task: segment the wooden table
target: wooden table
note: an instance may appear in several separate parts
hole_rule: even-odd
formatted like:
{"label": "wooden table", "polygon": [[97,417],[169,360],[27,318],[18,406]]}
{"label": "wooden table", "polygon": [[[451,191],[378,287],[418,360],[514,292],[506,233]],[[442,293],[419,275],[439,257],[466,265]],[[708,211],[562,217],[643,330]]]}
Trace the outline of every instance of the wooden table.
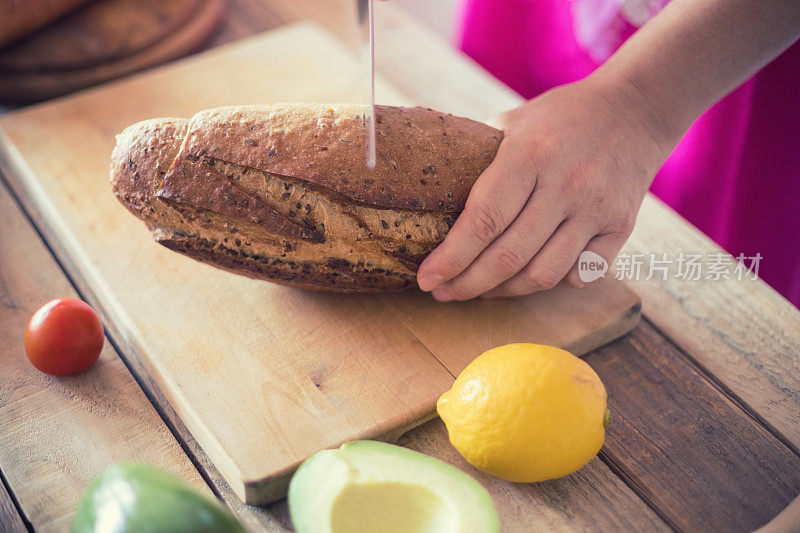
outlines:
{"label": "wooden table", "polygon": [[[684,281],[675,277],[675,263],[665,280],[659,275],[629,283],[643,301],[644,320],[630,335],[585,356],[607,385],[613,418],[602,452],[579,472],[561,479],[537,484],[510,484],[479,473],[464,462],[448,442],[444,426],[438,418],[404,435],[399,443],[457,465],[478,479],[491,493],[501,515],[504,531],[561,530],[667,530],[748,531],[767,523],[800,492],[800,313],[761,281],[711,280]],[[158,390],[110,337],[98,365],[88,374],[56,379],[33,370],[23,355],[23,331],[29,316],[48,299],[82,293],[81,279],[68,263],[59,263],[5,183],[0,183],[0,430],[0,531],[61,531],[67,528],[77,497],[89,479],[115,460],[141,460],[167,468],[220,498],[253,530],[290,531],[285,501],[263,509],[245,506],[237,499]],[[487,117],[517,105],[521,99],[395,7],[381,3],[377,24],[378,73],[419,105],[463,109],[466,115],[480,109]],[[313,19],[344,39],[347,26],[335,3],[310,0],[230,0],[227,19],[209,48],[302,18]],[[624,253],[677,256],[681,252],[712,254],[720,249],[654,197],[647,196]]]}

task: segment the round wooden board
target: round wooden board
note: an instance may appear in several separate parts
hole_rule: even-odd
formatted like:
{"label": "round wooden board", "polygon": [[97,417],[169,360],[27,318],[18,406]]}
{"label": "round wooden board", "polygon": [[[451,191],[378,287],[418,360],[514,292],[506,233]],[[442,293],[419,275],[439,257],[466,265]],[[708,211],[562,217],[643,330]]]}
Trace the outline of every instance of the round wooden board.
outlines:
{"label": "round wooden board", "polygon": [[196,49],[211,35],[223,13],[224,0],[100,0],[70,14],[51,26],[0,51],[0,101],[11,103],[32,103],[65,94],[182,56]]}

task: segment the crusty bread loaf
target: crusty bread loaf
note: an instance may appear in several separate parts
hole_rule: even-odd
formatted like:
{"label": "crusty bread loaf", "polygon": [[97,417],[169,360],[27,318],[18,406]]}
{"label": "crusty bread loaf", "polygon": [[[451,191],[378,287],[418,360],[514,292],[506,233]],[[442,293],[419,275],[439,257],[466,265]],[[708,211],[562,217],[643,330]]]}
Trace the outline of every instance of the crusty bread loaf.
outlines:
{"label": "crusty bread loaf", "polygon": [[375,170],[366,169],[363,107],[351,105],[277,104],[266,106],[234,107],[203,111],[189,120],[165,118],[139,122],[120,134],[112,157],[111,176],[114,194],[135,215],[146,223],[157,243],[231,272],[300,287],[353,292],[394,291],[413,285],[420,261],[441,241],[462,209],[472,184],[493,159],[503,133],[483,124],[424,108],[376,107],[378,162]]}
{"label": "crusty bread loaf", "polygon": [[30,33],[85,3],[90,0],[0,0],[0,48],[14,40]]}

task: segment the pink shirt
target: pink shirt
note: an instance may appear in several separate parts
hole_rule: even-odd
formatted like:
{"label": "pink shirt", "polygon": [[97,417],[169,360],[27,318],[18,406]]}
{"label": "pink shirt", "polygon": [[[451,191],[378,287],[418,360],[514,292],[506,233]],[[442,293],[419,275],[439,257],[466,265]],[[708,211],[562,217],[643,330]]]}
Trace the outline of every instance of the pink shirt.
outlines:
{"label": "pink shirt", "polygon": [[[800,43],[795,44],[767,67],[699,118],[658,172],[651,190],[733,255],[761,256],[758,274],[794,304],[800,308]],[[555,86],[579,80],[593,71],[648,18],[656,13],[667,0],[465,0],[459,47],[527,99]],[[652,250],[657,253],[678,253],[674,250]]]}

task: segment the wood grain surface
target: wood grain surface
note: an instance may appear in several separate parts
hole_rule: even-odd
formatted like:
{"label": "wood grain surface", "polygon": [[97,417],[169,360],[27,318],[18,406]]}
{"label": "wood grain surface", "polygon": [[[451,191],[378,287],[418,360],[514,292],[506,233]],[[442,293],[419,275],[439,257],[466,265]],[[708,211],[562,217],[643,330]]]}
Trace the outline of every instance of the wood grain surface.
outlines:
{"label": "wood grain surface", "polygon": [[[797,453],[800,448],[800,312],[790,303],[760,280],[745,279],[684,281],[676,277],[676,263],[671,266],[666,281],[659,276],[629,284],[642,298],[645,312],[652,322],[683,349],[696,364],[720,387],[725,390],[750,413],[758,418]],[[681,231],[665,231],[661,228],[674,226],[677,216],[673,210],[651,195],[643,205],[636,228],[624,249],[629,254],[669,254],[674,260],[681,251],[707,255],[724,251],[695,228],[687,224]]]}
{"label": "wood grain surface", "polygon": [[7,490],[4,483],[0,483],[0,531],[11,533],[21,533],[28,531],[20,515],[16,508],[11,496]]}
{"label": "wood grain surface", "polygon": [[[660,519],[698,531],[747,531],[747,524],[766,523],[792,490],[785,472],[768,479],[782,465],[789,474],[797,463],[776,445],[777,440],[797,455],[796,369],[799,313],[760,280],[743,286],[709,281],[683,285],[654,280],[629,284],[642,298],[648,322],[601,352],[612,359],[600,372],[612,395],[614,414],[608,440],[600,457],[581,471],[560,480],[532,485],[512,484],[484,477],[465,465],[449,444],[442,423],[436,419],[403,435],[400,443],[456,464],[485,483],[503,517],[503,527],[510,531],[553,530],[590,531],[651,531],[668,527]],[[436,108],[475,110],[482,119],[517,105],[521,100],[462,55],[453,52],[449,45],[385,1],[377,8],[378,73],[395,85],[402,97]],[[346,37],[334,0],[230,0],[227,18],[210,44],[214,46],[307,17]],[[671,210],[648,195],[625,251],[651,253],[703,250],[714,245]],[[282,531],[290,529],[284,500],[263,509],[245,506],[237,499],[153,383],[145,378],[142,382],[165,419],[229,505],[253,530]],[[735,508],[749,491],[757,501],[762,490],[777,500],[745,517]],[[643,386],[665,404],[651,402],[620,384],[642,383],[626,370],[630,362],[637,372],[646,372]],[[749,449],[779,463],[759,467],[757,457],[744,460],[742,477],[728,458],[738,458]],[[56,523],[63,505],[41,508],[43,519]],[[729,451],[727,424],[748,436],[746,443],[735,436]],[[693,501],[685,496],[682,477],[688,478]],[[638,413],[640,402],[654,422]],[[10,442],[0,430],[0,448]],[[726,459],[718,467],[713,458]],[[640,445],[647,453],[638,457]]]}
{"label": "wood grain surface", "polygon": [[[351,101],[359,67],[352,54],[313,26],[298,26],[237,44],[166,69],[71,98],[1,117],[7,168],[18,195],[40,216],[56,251],[74,265],[110,321],[121,331],[120,343],[141,360],[236,493],[248,503],[266,503],[283,496],[292,470],[313,452],[359,438],[391,439],[434,416],[435,401],[467,363],[487,348],[506,342],[537,342],[567,346],[580,354],[627,332],[639,318],[638,298],[613,278],[582,291],[559,289],[516,299],[443,305],[417,291],[400,295],[343,295],[300,291],[238,277],[183,258],[154,245],[142,226],[118,205],[109,190],[106,171],[114,133],[140,118],[164,115],[191,115],[195,110],[238,102],[294,100]],[[381,84],[380,101],[399,102],[388,87]],[[136,98],[143,93],[151,94],[151,99]]]}
{"label": "wood grain surface", "polygon": [[721,531],[752,531],[780,512],[800,491],[800,458],[710,383],[705,376],[651,325],[645,321],[637,328],[636,333],[587,355],[586,360],[597,372],[607,386],[612,423],[607,431],[602,457],[615,471],[623,473],[625,480],[678,530],[699,531],[714,525],[713,529]]}
{"label": "wood grain surface", "polygon": [[207,493],[212,493],[107,341],[99,361],[88,371],[75,376],[53,377],[37,371],[26,358],[23,345],[25,325],[37,308],[53,298],[76,295],[68,280],[6,190],[0,183],[0,292],[0,379],[0,468],[18,500],[26,517],[38,531],[62,531],[66,529],[77,499],[90,479],[111,463],[126,460],[144,461],[172,471]]}

